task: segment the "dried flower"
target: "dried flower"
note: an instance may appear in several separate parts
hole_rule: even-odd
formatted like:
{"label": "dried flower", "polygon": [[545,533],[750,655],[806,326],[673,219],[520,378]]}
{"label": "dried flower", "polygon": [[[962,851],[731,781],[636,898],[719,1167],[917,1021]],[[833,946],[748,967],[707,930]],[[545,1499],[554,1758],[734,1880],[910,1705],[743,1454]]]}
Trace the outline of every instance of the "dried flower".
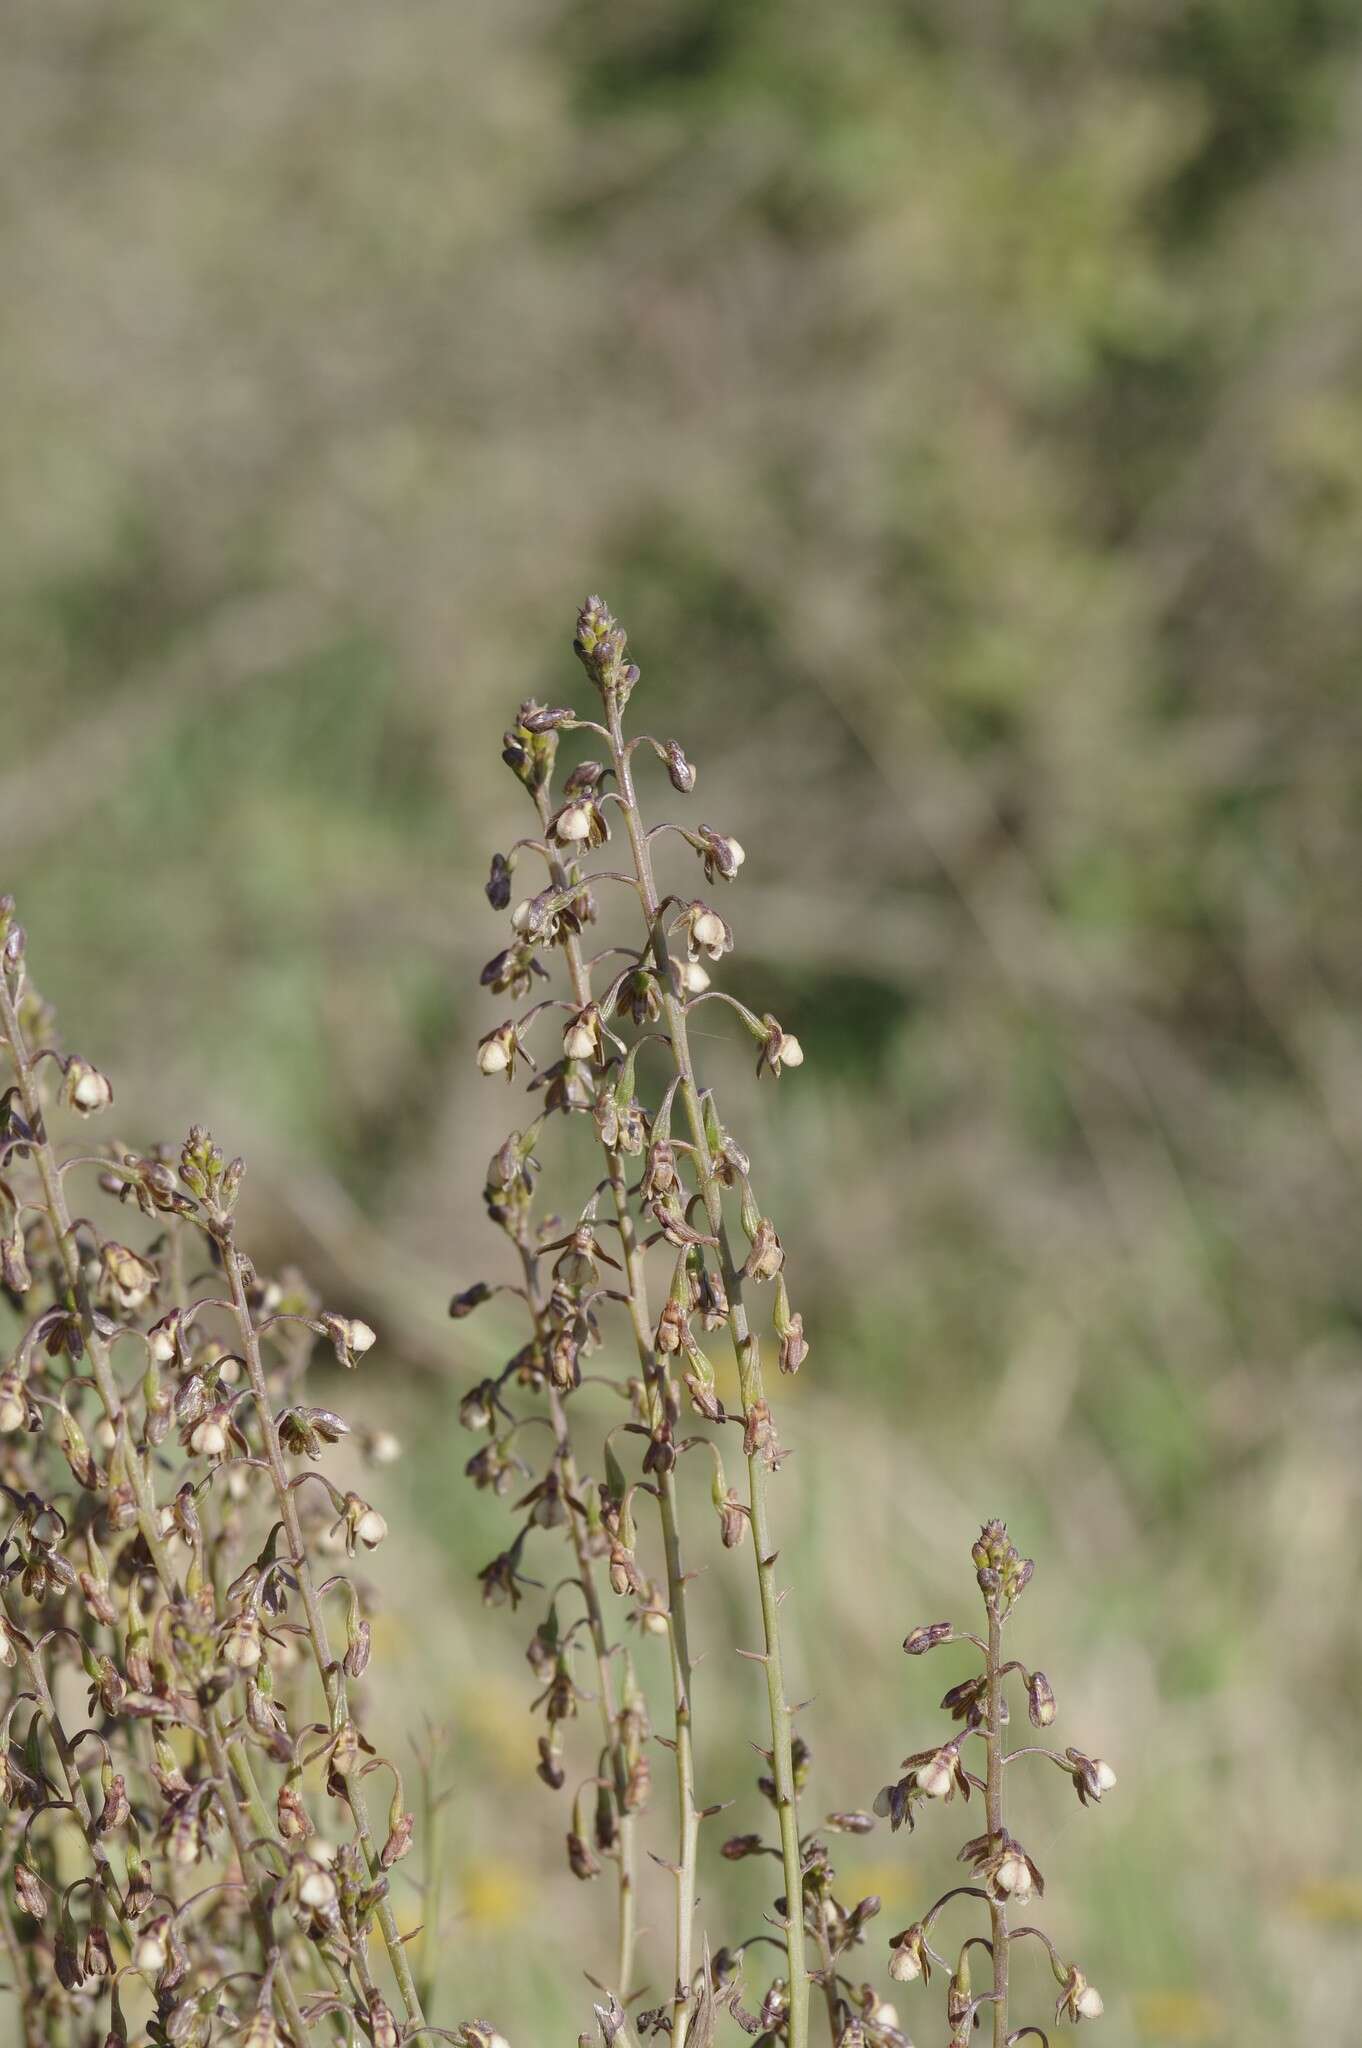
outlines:
{"label": "dried flower", "polygon": [[[953,2047],[968,2043],[982,1998],[991,2000],[995,2041],[1011,2043],[1040,2028],[1010,2029],[1008,2006],[1012,1977],[1002,1960],[1016,1940],[1028,1935],[1045,1945],[1062,1992],[1055,2014],[1076,2020],[1101,2014],[1102,2000],[1074,1965],[1062,1965],[1050,1939],[1036,1926],[1008,1928],[1008,1910],[1044,1893],[1043,1877],[1031,1856],[1005,1825],[1003,1797],[1008,1771],[1034,1753],[1070,1773],[1082,1799],[1100,1797],[1104,1778],[1115,1783],[1110,1768],[1072,1748],[1062,1755],[1046,1749],[1004,1751],[1005,1681],[1012,1672],[1022,1672],[1032,1726],[1047,1727],[1056,1714],[1054,1694],[1045,1675],[1003,1658],[1003,1633],[1034,1569],[1012,1543],[1002,1522],[986,1523],[972,1553],[985,1610],[988,1638],[967,1637],[983,1649],[983,1670],[948,1689],[941,1706],[965,1726],[962,1733],[938,1749],[921,1751],[905,1760],[906,1777],[883,1790],[875,1806],[897,1825],[910,1815],[911,1798],[944,1801],[958,1788],[967,1800],[974,1789],[984,1794],[985,1832],[965,1843],[959,1854],[978,1882],[965,1890],[988,1901],[989,1931],[985,1946],[992,1962],[992,1989],[976,1997],[969,1981],[969,1952],[980,1936],[965,1942],[949,1986],[946,2015]],[[888,1967],[896,1982],[930,1977],[932,1924],[962,1891],[954,1887],[932,1906],[922,1920],[893,1938]],[[913,1657],[962,1638],[948,1621],[912,1628],[902,1646]],[[968,1738],[982,1739],[986,1760],[983,1780],[966,1769],[961,1752]]]}

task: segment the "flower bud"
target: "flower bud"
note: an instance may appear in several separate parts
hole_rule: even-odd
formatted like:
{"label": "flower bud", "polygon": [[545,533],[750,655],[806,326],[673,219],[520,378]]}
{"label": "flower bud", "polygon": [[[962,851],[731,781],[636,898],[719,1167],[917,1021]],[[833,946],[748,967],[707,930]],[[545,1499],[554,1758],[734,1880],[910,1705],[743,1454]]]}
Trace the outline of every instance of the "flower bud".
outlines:
{"label": "flower bud", "polygon": [[925,1933],[921,1924],[916,1923],[893,1938],[888,1969],[891,1979],[900,1983],[911,1982],[930,1975],[931,1965],[926,1952]]}
{"label": "flower bud", "polygon": [[578,801],[565,805],[558,813],[552,824],[552,835],[561,843],[570,845],[588,841],[592,835],[592,815],[594,806],[590,802]]}
{"label": "flower bud", "polygon": [[216,1410],[211,1412],[194,1427],[190,1434],[189,1449],[196,1454],[211,1457],[221,1457],[227,1447],[227,1433],[220,1415]]}
{"label": "flower bud", "polygon": [[102,1836],[116,1831],[126,1826],[131,1814],[125,1779],[121,1773],[110,1773],[108,1785],[104,1795],[102,1807],[95,1824],[96,1833]]}
{"label": "flower bud", "polygon": [[13,1873],[14,1888],[16,1903],[20,1911],[35,1919],[44,1920],[49,1906],[46,1889],[37,1875],[29,1866],[21,1861],[16,1861]]}
{"label": "flower bud", "polygon": [[947,1746],[936,1753],[916,1769],[914,1776],[917,1789],[928,1799],[948,1799],[954,1787],[959,1756],[953,1747]]}
{"label": "flower bud", "polygon": [[276,1800],[276,1813],[280,1835],[286,1841],[304,1840],[311,1832],[311,1824],[299,1795],[286,1783],[280,1787]]}
{"label": "flower bud", "polygon": [[373,1347],[377,1340],[374,1330],[362,1320],[346,1318],[332,1312],[325,1312],[318,1319],[321,1330],[330,1341],[339,1362],[348,1369],[353,1369],[361,1358]]}
{"label": "flower bud", "polygon": [[390,2010],[381,1997],[375,1993],[368,2011],[369,2033],[373,2048],[399,2048],[400,2037],[397,2025]]}
{"label": "flower bud", "polygon": [[86,1116],[98,1113],[109,1107],[113,1100],[113,1088],[107,1077],[91,1064],[73,1055],[66,1065],[62,1091],[62,1097],[67,1106]]}
{"label": "flower bud", "polygon": [[24,1233],[16,1218],[13,1231],[0,1235],[0,1282],[12,1293],[19,1296],[26,1295],[32,1284],[32,1275],[28,1261]]}
{"label": "flower bud", "polygon": [[1054,1973],[1061,1986],[1061,1994],[1055,2009],[1056,2021],[1065,2016],[1077,2024],[1082,2019],[1100,2017],[1104,2011],[1104,2002],[1096,1988],[1090,1984],[1077,1964],[1069,1964],[1066,1970],[1055,1962]]}
{"label": "flower bud", "polygon": [[244,1671],[254,1670],[261,1660],[260,1626],[258,1617],[252,1610],[239,1615],[230,1625],[223,1640],[222,1653],[226,1661],[236,1669]]}
{"label": "flower bud", "polygon": [[502,911],[509,907],[511,878],[514,864],[514,855],[507,857],[498,852],[492,855],[489,877],[484,889],[493,910]]}
{"label": "flower bud", "polygon": [[993,1885],[995,1894],[1007,1897],[1020,1904],[1031,1898],[1033,1887],[1032,1871],[1028,1858],[1014,1847],[1005,1853],[993,1872]]}
{"label": "flower bud", "polygon": [[688,794],[693,791],[697,778],[697,770],[685,755],[679,743],[673,740],[665,743],[664,756],[672,786],[679,794]]}
{"label": "flower bud", "polygon": [[414,1816],[399,1809],[394,1801],[394,1809],[390,1819],[389,1832],[380,1855],[381,1867],[386,1870],[407,1855],[412,1845],[415,1823]]}
{"label": "flower bud", "polygon": [[600,1026],[600,1011],[593,1002],[570,1019],[563,1032],[563,1047],[565,1058],[590,1061],[598,1057],[601,1045]]}
{"label": "flower bud", "polygon": [[1055,1720],[1057,1709],[1054,1693],[1046,1675],[1039,1670],[1028,1676],[1027,1685],[1029,1718],[1033,1726],[1039,1729],[1049,1725]]}
{"label": "flower bud", "polygon": [[771,1279],[779,1272],[784,1263],[784,1252],[774,1225],[769,1218],[760,1217],[752,1236],[749,1254],[742,1270],[745,1276],[758,1282]]}
{"label": "flower bud", "polygon": [[335,1905],[337,1898],[337,1887],[334,1879],[326,1868],[309,1858],[306,1867],[299,1879],[297,1890],[299,1902],[310,1910],[324,1913]]}
{"label": "flower bud", "polygon": [[953,1625],[944,1621],[915,1627],[904,1640],[902,1647],[907,1654],[915,1656],[920,1655],[952,1639]]}
{"label": "flower bud", "polygon": [[702,824],[698,829],[697,836],[701,842],[702,856],[706,878],[712,883],[715,879],[733,880],[745,859],[745,851],[736,839],[716,832]]}
{"label": "flower bud", "polygon": [[493,1297],[493,1290],[487,1283],[480,1281],[454,1296],[450,1301],[448,1313],[452,1319],[459,1320],[464,1318]]}
{"label": "flower bud", "polygon": [[366,1549],[376,1549],[386,1537],[388,1530],[386,1521],[379,1511],[357,1494],[352,1492],[344,1497],[341,1520],[346,1534],[346,1546],[348,1554],[353,1555],[355,1542],[362,1543]]}
{"label": "flower bud", "polygon": [[704,952],[715,962],[733,947],[732,933],[725,920],[702,902],[697,901],[690,906],[685,918],[688,948],[692,959],[698,953]]}
{"label": "flower bud", "polygon": [[157,1366],[165,1367],[175,1362],[179,1356],[181,1341],[181,1315],[179,1310],[173,1310],[155,1323],[147,1334],[148,1355]]}
{"label": "flower bud", "polygon": [[1064,1753],[1070,1765],[1075,1790],[1081,1804],[1100,1802],[1104,1793],[1115,1786],[1118,1778],[1111,1766],[1102,1759],[1089,1757],[1071,1746]]}
{"label": "flower bud", "polygon": [[134,1312],[142,1307],[152,1294],[158,1283],[158,1275],[154,1266],[123,1245],[111,1242],[100,1248],[102,1288],[106,1298],[125,1311]]}
{"label": "flower bud", "polygon": [[103,1926],[92,1923],[87,1930],[82,1959],[83,1975],[88,1978],[112,1977],[115,1973],[115,1965],[107,1932]]}
{"label": "flower bud", "polygon": [[168,1915],[158,1915],[141,1929],[133,1941],[132,1960],[134,1967],[148,1977],[155,1977],[166,1967],[170,1953],[170,1920]]}
{"label": "flower bud", "polygon": [[788,1375],[796,1373],[809,1354],[810,1347],[805,1336],[802,1313],[795,1312],[780,1335],[778,1358],[779,1371]]}
{"label": "flower bud", "polygon": [[516,1026],[509,1021],[499,1025],[477,1041],[477,1071],[488,1077],[502,1072],[509,1080],[516,1066]]}

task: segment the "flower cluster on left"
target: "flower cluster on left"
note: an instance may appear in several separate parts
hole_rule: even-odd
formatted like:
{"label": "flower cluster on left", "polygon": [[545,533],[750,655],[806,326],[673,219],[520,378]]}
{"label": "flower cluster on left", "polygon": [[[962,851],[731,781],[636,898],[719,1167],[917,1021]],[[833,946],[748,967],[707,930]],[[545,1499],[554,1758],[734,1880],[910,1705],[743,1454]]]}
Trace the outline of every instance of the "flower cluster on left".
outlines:
{"label": "flower cluster on left", "polygon": [[263,1278],[237,1243],[235,1210],[243,1169],[196,1126],[181,1147],[137,1153],[115,1144],[56,1147],[48,1123],[68,1114],[75,1128],[113,1106],[112,1084],[89,1060],[64,1052],[26,969],[26,938],[9,897],[0,904],[0,1180],[0,1325],[18,1333],[0,1357],[0,1658],[9,1682],[0,1718],[0,1943],[23,2016],[25,2046],[198,2048],[231,2038],[250,2048],[302,2048],[308,2035],[387,2048],[433,2035],[474,2048],[505,2046],[485,2021],[444,2031],[428,2024],[391,1898],[392,1874],[413,1844],[401,1773],[365,1739],[354,1700],[372,1649],[363,1559],[387,1534],[377,1507],[321,1469],[328,1448],[349,1437],[371,1462],[396,1455],[394,1441],[305,1400],[304,1371],[319,1338],[353,1369],[376,1341],[365,1323],[321,1308],[297,1277]]}

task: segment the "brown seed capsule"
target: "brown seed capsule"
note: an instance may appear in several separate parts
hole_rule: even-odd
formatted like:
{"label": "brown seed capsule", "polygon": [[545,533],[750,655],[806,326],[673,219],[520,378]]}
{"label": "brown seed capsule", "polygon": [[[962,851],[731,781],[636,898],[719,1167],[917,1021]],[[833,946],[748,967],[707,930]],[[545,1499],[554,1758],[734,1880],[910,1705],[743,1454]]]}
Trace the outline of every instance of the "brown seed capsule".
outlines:
{"label": "brown seed capsule", "polygon": [[784,1264],[784,1252],[774,1225],[769,1218],[762,1217],[758,1220],[752,1239],[748,1257],[743,1268],[745,1276],[758,1282],[774,1278]]}
{"label": "brown seed capsule", "polygon": [[722,1844],[721,1853],[726,1860],[733,1861],[742,1860],[763,1853],[765,1846],[760,1835],[753,1833],[748,1833],[730,1838]]}
{"label": "brown seed capsule", "polygon": [[1032,1725],[1039,1729],[1049,1725],[1055,1720],[1057,1709],[1055,1697],[1047,1677],[1042,1671],[1036,1671],[1027,1678],[1028,1712]]}
{"label": "brown seed capsule", "polygon": [[384,1869],[389,1869],[407,1855],[412,1845],[415,1825],[414,1816],[409,1813],[399,1813],[392,1824],[380,1855],[381,1864]]}
{"label": "brown seed capsule", "polygon": [[45,1919],[48,1908],[47,1892],[37,1874],[22,1861],[15,1861],[13,1880],[16,1903],[20,1911],[38,1920]]}
{"label": "brown seed capsule", "polygon": [[665,744],[664,753],[669,779],[673,788],[680,794],[689,794],[694,790],[698,772],[685,755],[679,743],[672,739]]}
{"label": "brown seed capsule", "polygon": [[107,1931],[103,1926],[92,1923],[87,1930],[83,1951],[82,1966],[85,1977],[97,1979],[114,1976],[115,1964]]}
{"label": "brown seed capsule", "polygon": [[124,1777],[121,1773],[113,1773],[110,1778],[101,1810],[96,1822],[96,1830],[102,1837],[126,1826],[130,1817],[131,1810]]}
{"label": "brown seed capsule", "polygon": [[788,1375],[796,1373],[809,1354],[810,1347],[805,1337],[802,1313],[796,1312],[791,1317],[779,1340],[778,1362],[780,1371]]}
{"label": "brown seed capsule", "polygon": [[368,2029],[373,2048],[398,2048],[400,2037],[397,2025],[390,2010],[381,1997],[375,1994],[370,2002],[368,2010]]}
{"label": "brown seed capsule", "polygon": [[575,1832],[570,1832],[566,1838],[569,1866],[574,1876],[583,1882],[600,1876],[601,1868],[599,1861],[584,1838]]}
{"label": "brown seed capsule", "polygon": [[904,1640],[902,1647],[907,1654],[917,1656],[951,1640],[954,1634],[952,1623],[946,1621],[916,1626]]}
{"label": "brown seed capsule", "polygon": [[291,1786],[284,1784],[279,1788],[276,1800],[276,1810],[280,1835],[287,1841],[302,1841],[312,1833],[312,1825],[300,1798]]}

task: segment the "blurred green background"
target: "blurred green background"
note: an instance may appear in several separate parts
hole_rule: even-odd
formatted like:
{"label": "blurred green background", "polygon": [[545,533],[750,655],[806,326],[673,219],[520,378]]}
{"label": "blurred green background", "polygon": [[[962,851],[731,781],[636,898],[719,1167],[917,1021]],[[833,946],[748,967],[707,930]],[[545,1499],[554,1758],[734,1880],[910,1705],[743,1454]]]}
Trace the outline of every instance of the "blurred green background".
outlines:
{"label": "blurred green background", "polygon": [[[797,1692],[814,1692],[815,1809],[864,1803],[929,1731],[949,1670],[898,1655],[907,1625],[970,1608],[969,1537],[994,1512],[1040,1561],[1017,1640],[1055,1679],[1062,1734],[1112,1758],[1121,1787],[1095,1816],[1048,1783],[1019,1828],[1051,1878],[1045,1922],[1107,1995],[1109,2048],[1243,2048],[1343,2036],[1362,1989],[1357,1773],[1362,1161],[1362,11],[1342,0],[659,0],[289,0],[47,0],[8,11],[0,86],[0,852],[69,1040],[116,1075],[120,1129],[142,1141],[201,1118],[252,1160],[250,1222],[263,1258],[296,1259],[385,1338],[348,1400],[391,1419],[412,1448],[384,1503],[401,1538],[378,1682],[390,1729],[447,1725],[448,2008],[496,2013],[517,2048],[575,2038],[610,1908],[562,1870],[563,1804],[535,1785],[522,1626],[477,1610],[472,1573],[503,1540],[504,1510],[464,1486],[457,1392],[520,1334],[442,1316],[449,1287],[498,1270],[478,1191],[514,1098],[477,1084],[469,1047],[501,1013],[475,986],[501,930],[480,895],[487,854],[525,826],[498,737],[522,695],[586,704],[568,642],[577,601],[598,586],[632,631],[640,717],[701,764],[694,812],[747,845],[728,984],[801,1034],[810,1058],[776,1090],[702,1038],[776,1211],[815,1351],[779,1396],[793,1457],[778,1489]],[[873,1958],[948,1871],[955,1820],[843,1847],[848,1891],[885,1894]],[[750,1672],[715,1653],[697,1700],[702,1796],[742,1792],[763,1712]],[[695,1495],[700,1647],[753,1627],[748,1589]],[[943,2032],[933,1990],[897,1999],[920,2043]],[[735,1876],[753,1922],[771,1887]],[[709,1872],[704,1911],[735,1931]]]}

